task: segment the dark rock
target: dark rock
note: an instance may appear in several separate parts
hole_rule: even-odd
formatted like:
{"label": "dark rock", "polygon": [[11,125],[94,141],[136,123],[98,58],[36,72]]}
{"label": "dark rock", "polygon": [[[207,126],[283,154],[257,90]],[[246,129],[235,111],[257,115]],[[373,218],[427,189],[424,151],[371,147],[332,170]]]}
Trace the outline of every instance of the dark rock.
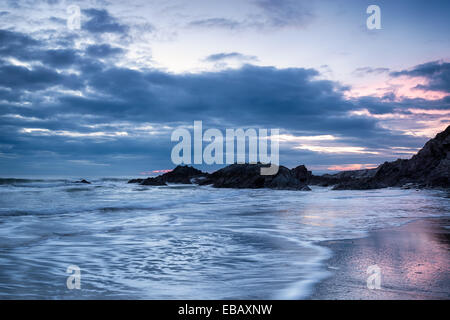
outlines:
{"label": "dark rock", "polygon": [[306,185],[299,190],[301,191],[312,191],[310,187]]}
{"label": "dark rock", "polygon": [[191,183],[197,184],[201,184],[208,179],[206,175],[204,176],[193,177],[191,180]]}
{"label": "dark rock", "polygon": [[312,175],[311,171],[308,171],[306,167],[303,165],[301,165],[291,170],[295,177],[300,181],[306,183],[311,179]]}
{"label": "dark rock", "polygon": [[192,179],[206,176],[207,174],[201,171],[190,166],[178,166],[173,170],[160,176],[163,181],[171,183],[175,183],[190,184],[192,183]]}
{"label": "dark rock", "polygon": [[92,183],[84,179],[83,179],[79,181],[75,181],[75,183],[77,183],[90,184]]}
{"label": "dark rock", "polygon": [[154,186],[162,186],[166,185],[166,181],[165,183],[160,177],[150,177],[145,179],[139,184],[143,185]]}
{"label": "dark rock", "polygon": [[388,185],[376,182],[371,179],[368,179],[365,178],[361,179],[349,179],[342,181],[338,182],[333,188],[333,190],[364,190],[375,189],[384,188],[388,187]]}
{"label": "dark rock", "polygon": [[409,160],[401,159],[391,162],[386,162],[377,168],[372,176],[368,176],[354,177],[348,180],[340,180],[333,189],[339,190],[348,189],[372,189],[390,187],[398,187],[407,186],[412,184],[416,187],[437,187],[450,188],[450,125],[446,130],[436,135],[436,137],[428,141],[422,149]]}
{"label": "dark rock", "polygon": [[[344,185],[349,184],[356,184],[362,179],[373,177],[376,173],[376,169],[364,169],[360,170],[343,171],[335,174],[325,174],[321,176],[311,176],[308,182],[312,185],[317,185],[326,187],[328,186],[340,184]],[[355,189],[359,189],[363,186],[359,187],[355,186]]]}
{"label": "dark rock", "polygon": [[144,179],[140,178],[136,178],[138,179],[132,179],[127,182],[129,183],[142,183]]}
{"label": "dark rock", "polygon": [[199,183],[202,185],[212,184],[216,188],[249,188],[253,189],[266,188],[282,190],[305,190],[306,183],[301,181],[295,176],[294,172],[285,167],[280,166],[277,175],[261,175],[261,168],[268,165],[260,164],[233,164],[219,170],[211,174],[204,180]]}
{"label": "dark rock", "polygon": [[402,184],[401,189],[417,189],[421,187],[421,185],[414,183],[407,183],[403,185]]}
{"label": "dark rock", "polygon": [[324,187],[328,187],[328,186],[337,184],[340,180],[336,177],[333,176],[335,175],[325,174],[321,176],[312,175],[308,182],[311,185],[315,185]]}
{"label": "dark rock", "polygon": [[128,183],[140,183],[141,185],[162,186],[170,183],[191,184],[194,180],[204,177],[208,175],[199,170],[189,166],[177,166],[175,169],[162,175],[155,177],[151,177],[144,179],[134,179],[129,181]]}

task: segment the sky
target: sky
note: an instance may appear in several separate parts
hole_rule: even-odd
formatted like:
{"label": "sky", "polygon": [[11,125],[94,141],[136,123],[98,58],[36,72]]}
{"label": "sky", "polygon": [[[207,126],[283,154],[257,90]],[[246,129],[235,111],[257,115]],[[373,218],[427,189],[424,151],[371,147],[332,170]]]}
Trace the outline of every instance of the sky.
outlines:
{"label": "sky", "polygon": [[[178,128],[192,129],[193,121],[202,120],[204,128],[228,129],[247,128],[280,129],[280,163],[291,168],[303,163],[314,172],[370,168],[398,158],[409,158],[423,146],[425,142],[447,127],[450,121],[450,1],[397,0],[393,1],[333,0],[312,1],[294,0],[140,0],[136,1],[1,0],[0,5],[0,176],[128,176],[151,175],[173,168],[171,133]],[[381,28],[369,30],[366,24],[368,5],[378,5],[381,13]],[[218,166],[196,165],[201,169],[212,172]],[[80,28],[76,24],[76,8],[80,11]]]}

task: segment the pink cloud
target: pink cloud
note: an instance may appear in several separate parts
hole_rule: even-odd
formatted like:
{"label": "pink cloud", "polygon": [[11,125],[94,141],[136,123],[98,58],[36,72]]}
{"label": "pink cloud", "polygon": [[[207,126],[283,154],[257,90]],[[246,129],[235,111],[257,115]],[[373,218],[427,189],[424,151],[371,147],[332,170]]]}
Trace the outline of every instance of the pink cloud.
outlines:
{"label": "pink cloud", "polygon": [[375,168],[379,165],[373,164],[348,164],[344,165],[334,165],[326,168],[329,170],[334,171],[345,171],[352,170],[371,169]]}
{"label": "pink cloud", "polygon": [[161,170],[156,170],[140,172],[139,174],[142,175],[152,175],[158,173],[167,173],[172,171],[172,169],[159,169]]}
{"label": "pink cloud", "polygon": [[448,95],[446,92],[421,89],[429,84],[429,79],[422,77],[417,77],[399,76],[401,77],[389,78],[369,83],[365,85],[352,87],[352,89],[346,92],[346,97],[350,99],[366,96],[372,96],[381,98],[389,94],[394,94],[397,101],[407,98],[409,99],[420,98],[427,100],[438,100],[442,99]]}

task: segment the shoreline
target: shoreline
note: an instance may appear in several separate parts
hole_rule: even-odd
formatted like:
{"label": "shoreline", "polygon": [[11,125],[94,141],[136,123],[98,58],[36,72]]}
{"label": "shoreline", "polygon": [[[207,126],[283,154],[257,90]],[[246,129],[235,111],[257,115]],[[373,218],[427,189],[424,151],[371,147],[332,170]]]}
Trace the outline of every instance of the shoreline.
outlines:
{"label": "shoreline", "polygon": [[[450,217],[442,217],[438,218],[425,218],[413,221],[398,227],[393,227],[371,231],[366,237],[355,239],[325,241],[316,243],[331,250],[332,256],[325,262],[327,271],[331,272],[331,276],[317,283],[307,299],[315,300],[319,299],[332,300],[423,300],[450,300]],[[381,289],[367,289],[367,267],[377,265],[381,272]]]}

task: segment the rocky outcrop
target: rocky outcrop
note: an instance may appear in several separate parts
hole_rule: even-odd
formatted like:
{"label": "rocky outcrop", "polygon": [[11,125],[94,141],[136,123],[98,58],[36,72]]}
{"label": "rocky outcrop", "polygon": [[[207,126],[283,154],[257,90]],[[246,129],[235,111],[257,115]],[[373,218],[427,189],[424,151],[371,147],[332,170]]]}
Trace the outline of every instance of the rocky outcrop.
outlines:
{"label": "rocky outcrop", "polygon": [[139,184],[143,182],[145,179],[141,178],[136,178],[138,179],[132,179],[127,182],[130,184],[139,183]]}
{"label": "rocky outcrop", "polygon": [[363,169],[361,170],[344,171],[334,174],[325,174],[321,176],[317,176],[313,175],[308,179],[308,183],[312,185],[317,185],[326,187],[342,183],[345,183],[357,180],[370,178],[374,176],[376,172],[376,169]]}
{"label": "rocky outcrop", "polygon": [[211,185],[216,188],[249,188],[253,189],[266,188],[282,190],[302,190],[306,191],[310,190],[306,184],[306,180],[302,181],[298,179],[296,175],[300,172],[300,170],[294,171],[280,165],[277,175],[261,175],[261,168],[267,166],[263,164],[233,164],[214,172],[208,176],[205,180],[200,182],[201,185]]}
{"label": "rocky outcrop", "polygon": [[138,183],[142,185],[161,186],[165,185],[169,183],[191,184],[193,179],[197,179],[208,175],[199,170],[189,166],[178,166],[173,170],[157,177],[151,177],[144,179],[133,179],[128,181],[128,183]]}
{"label": "rocky outcrop", "polygon": [[390,187],[437,187],[450,188],[450,125],[446,130],[436,135],[436,137],[427,142],[423,148],[409,160],[401,159],[391,162],[386,162],[375,169],[373,176],[356,178],[338,182],[334,188],[335,190],[350,189],[372,189]]}
{"label": "rocky outcrop", "polygon": [[162,186],[167,185],[165,180],[160,177],[150,177],[145,179],[139,184],[143,185],[154,186]]}
{"label": "rocky outcrop", "polygon": [[211,185],[216,188],[249,188],[253,189],[264,188],[268,188],[282,190],[300,190],[307,191],[311,190],[306,183],[311,174],[303,165],[291,170],[281,165],[276,175],[270,176],[261,175],[261,168],[267,165],[260,164],[233,164],[219,170],[211,174],[206,173],[189,166],[178,166],[172,171],[156,177],[151,177],[144,179],[133,179],[128,181],[128,183],[138,183],[142,185],[161,186],[171,183],[177,183],[188,184],[195,183],[201,185]]}
{"label": "rocky outcrop", "polygon": [[83,179],[79,181],[75,181],[74,183],[91,184],[92,183],[84,179]]}
{"label": "rocky outcrop", "polygon": [[300,165],[295,168],[294,167],[291,171],[296,178],[301,182],[306,183],[311,180],[312,175],[311,171],[308,171],[306,167],[304,165]]}
{"label": "rocky outcrop", "polygon": [[398,186],[403,188],[438,187],[450,187],[450,125],[446,130],[438,134],[435,138],[428,141],[422,149],[409,160],[399,159],[392,162],[387,162],[374,169],[369,169],[349,171],[345,171],[335,174],[327,174],[320,176],[312,175],[303,164],[291,170],[285,167],[280,166],[277,174],[272,176],[261,175],[260,169],[267,165],[259,164],[233,164],[209,174],[188,166],[178,166],[172,171],[157,177],[144,179],[132,179],[128,183],[139,183],[143,185],[165,185],[169,183],[181,183],[185,184],[196,183],[202,185],[211,185],[217,188],[266,188],[282,190],[311,190],[307,185],[333,186],[335,190],[352,189],[373,189]]}

